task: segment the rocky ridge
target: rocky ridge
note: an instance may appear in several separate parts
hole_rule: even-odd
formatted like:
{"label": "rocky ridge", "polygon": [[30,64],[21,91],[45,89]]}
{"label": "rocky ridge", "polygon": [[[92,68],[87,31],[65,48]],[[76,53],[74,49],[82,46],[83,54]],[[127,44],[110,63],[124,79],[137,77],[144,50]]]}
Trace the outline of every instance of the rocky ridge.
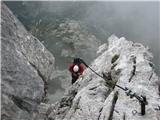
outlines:
{"label": "rocky ridge", "polygon": [[[102,44],[97,52],[98,56],[89,66],[102,76],[102,72],[106,78],[105,80],[99,77],[87,68],[82,76],[77,81],[74,85],[70,87],[60,101],[54,104],[49,104],[45,103],[47,92],[47,83],[54,71],[54,58],[36,38],[26,31],[22,24],[17,20],[9,9],[2,3],[2,67],[2,85],[2,111],[1,116],[2,120],[79,120],[150,120],[159,120],[160,112],[159,108],[160,104],[160,92],[158,86],[159,79],[154,70],[154,66],[152,62],[152,55],[147,48],[145,48],[142,44],[130,42],[123,37],[119,38],[113,35],[108,40],[108,44]],[[116,87],[111,87],[106,83],[111,80],[117,82],[117,84],[130,89],[140,95],[145,95],[147,99],[148,105],[146,105],[146,114],[142,116],[140,113],[140,105],[137,99],[128,97],[125,92]]]}
{"label": "rocky ridge", "polygon": [[[119,38],[113,35],[108,40],[108,48],[106,44],[99,47],[100,48],[98,51],[99,56],[94,60],[90,66],[92,68],[98,73],[102,75],[103,72],[106,76],[106,80],[99,77],[95,74],[89,69],[87,68],[84,73],[73,86],[71,86],[63,97],[60,102],[58,102],[52,107],[51,112],[48,117],[49,119],[58,120],[112,120],[159,120],[160,112],[157,107],[160,106],[160,98],[158,88],[158,77],[155,73],[153,67],[154,66],[151,61],[152,59],[152,55],[147,48],[146,48],[141,44],[132,42],[127,40],[123,37]],[[148,105],[146,105],[146,115],[141,115],[140,105],[139,101],[135,98],[131,98],[122,90],[116,87],[114,89],[109,86],[105,82],[111,79],[117,81],[117,84],[128,88],[134,92],[138,95],[145,95],[147,99]]]}

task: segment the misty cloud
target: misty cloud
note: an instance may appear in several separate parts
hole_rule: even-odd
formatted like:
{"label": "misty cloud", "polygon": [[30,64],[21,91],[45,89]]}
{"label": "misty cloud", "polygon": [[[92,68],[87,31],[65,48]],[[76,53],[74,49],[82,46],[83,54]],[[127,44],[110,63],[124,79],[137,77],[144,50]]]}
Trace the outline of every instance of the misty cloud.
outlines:
{"label": "misty cloud", "polygon": [[[24,2],[24,4],[29,5],[27,6],[33,5],[33,10],[39,8],[39,12],[43,11],[47,11],[46,13],[47,15],[47,12],[52,13],[63,18],[67,18],[81,21],[82,22],[86,25],[86,29],[87,29],[93,34],[97,37],[103,42],[106,42],[107,38],[111,35],[114,34],[118,36],[119,37],[123,36],[127,38],[127,39],[135,42],[139,42],[150,48],[152,53],[153,53],[154,57],[153,61],[154,61],[157,72],[160,67],[160,47],[159,49],[160,44],[159,27],[160,29],[159,19],[160,13],[159,2],[154,1],[140,2],[103,2],[86,2],[74,1],[70,2],[66,1],[61,2],[55,1],[42,1],[40,2]],[[36,5],[40,6],[35,8],[34,6],[38,6]]]}

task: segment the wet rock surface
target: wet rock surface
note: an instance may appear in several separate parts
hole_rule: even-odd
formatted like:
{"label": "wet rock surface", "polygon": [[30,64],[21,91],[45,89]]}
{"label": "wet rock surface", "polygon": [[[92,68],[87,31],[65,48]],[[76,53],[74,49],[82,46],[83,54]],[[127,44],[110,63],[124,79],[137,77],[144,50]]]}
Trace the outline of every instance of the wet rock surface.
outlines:
{"label": "wet rock surface", "polygon": [[50,52],[48,52],[46,48],[40,43],[38,39],[37,39],[28,32],[26,30],[23,26],[7,7],[2,2],[2,14],[1,19],[2,31],[1,35],[2,45],[1,57],[2,59],[1,64],[2,80],[1,84],[2,96],[2,103],[1,110],[2,108],[1,119],[4,120],[22,120],[43,119],[45,116],[40,113],[38,107],[41,106],[41,103],[46,101],[47,95],[47,83],[50,77],[54,70],[54,58]]}

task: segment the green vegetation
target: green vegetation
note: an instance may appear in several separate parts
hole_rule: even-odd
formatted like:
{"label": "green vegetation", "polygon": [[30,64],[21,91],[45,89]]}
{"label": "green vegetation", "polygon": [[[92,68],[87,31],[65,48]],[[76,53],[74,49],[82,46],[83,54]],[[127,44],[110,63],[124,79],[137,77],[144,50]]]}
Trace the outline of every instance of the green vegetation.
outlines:
{"label": "green vegetation", "polygon": [[112,64],[116,62],[119,57],[119,55],[115,54],[112,58],[111,62]]}
{"label": "green vegetation", "polygon": [[118,91],[116,91],[113,98],[113,103],[117,103],[116,102],[118,98]]}
{"label": "green vegetation", "polygon": [[111,82],[111,87],[114,89],[117,82],[117,80],[112,79]]}

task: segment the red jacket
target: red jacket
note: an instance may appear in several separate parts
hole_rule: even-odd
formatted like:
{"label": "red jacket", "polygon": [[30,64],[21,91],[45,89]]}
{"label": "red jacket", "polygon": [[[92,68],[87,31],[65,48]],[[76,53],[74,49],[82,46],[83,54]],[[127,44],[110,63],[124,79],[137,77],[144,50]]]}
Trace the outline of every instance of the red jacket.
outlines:
{"label": "red jacket", "polygon": [[82,75],[82,74],[84,70],[84,65],[82,63],[78,65],[79,67],[79,71],[75,73],[73,70],[73,67],[76,65],[78,64],[71,64],[68,66],[68,70],[75,76],[79,76]]}

